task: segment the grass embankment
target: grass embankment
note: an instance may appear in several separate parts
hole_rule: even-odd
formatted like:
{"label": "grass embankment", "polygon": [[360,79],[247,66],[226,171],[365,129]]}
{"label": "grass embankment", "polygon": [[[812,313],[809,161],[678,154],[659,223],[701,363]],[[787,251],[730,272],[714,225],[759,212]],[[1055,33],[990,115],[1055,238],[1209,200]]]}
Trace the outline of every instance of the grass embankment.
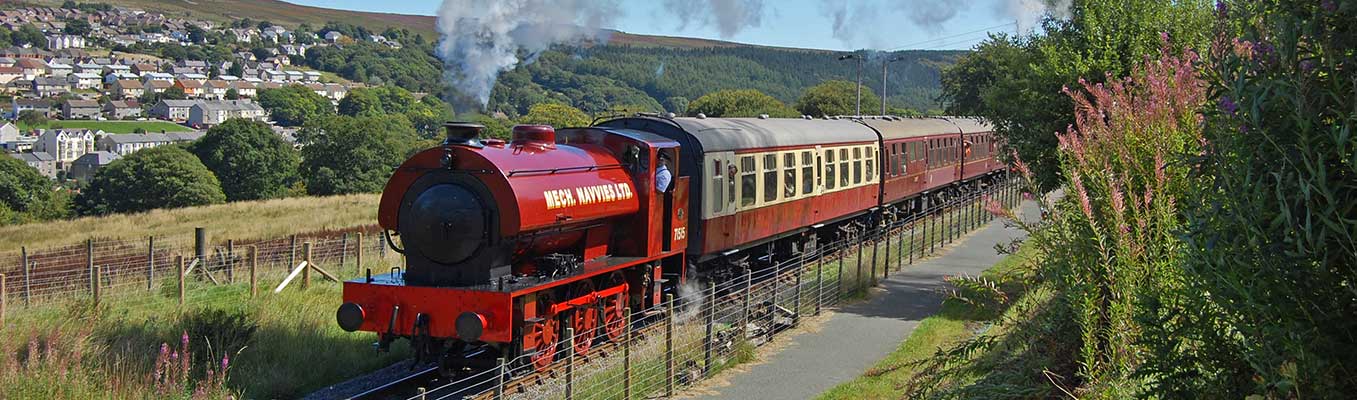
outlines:
{"label": "grass embankment", "polygon": [[[940,312],[923,320],[909,337],[894,351],[877,363],[862,376],[841,384],[822,394],[819,399],[892,399],[903,398],[905,390],[916,376],[927,369],[922,362],[934,356],[940,351],[961,341],[979,335],[1003,335],[1003,332],[989,331],[991,325],[983,321],[996,317],[996,311],[979,308],[954,299],[946,300]],[[997,282],[1011,281],[1003,277],[1011,277],[1021,273],[1023,266],[1034,257],[1035,250],[1025,247],[997,263],[980,276],[986,279]],[[1044,302],[1050,296],[1039,291],[1017,299],[1015,305],[1003,311],[1001,318],[1020,317],[1013,314],[1031,309],[1030,304]],[[1017,290],[1006,288],[1005,292]]]}
{"label": "grass embankment", "polygon": [[134,133],[137,129],[141,129],[148,133],[173,132],[188,132],[193,130],[189,127],[165,121],[105,121],[83,120],[51,120],[45,123],[33,125],[21,123],[17,124],[18,128],[23,131],[34,129],[88,129],[101,130],[107,133],[120,134]]}
{"label": "grass embankment", "polygon": [[31,249],[78,244],[88,238],[109,239],[144,238],[148,236],[192,235],[194,227],[207,227],[213,237],[238,239],[285,237],[292,234],[354,227],[375,224],[379,194],[358,194],[326,197],[306,197],[240,202],[216,205],[152,211],[143,213],[115,215],[0,227],[0,251],[16,251],[23,245]]}
{"label": "grass embankment", "polygon": [[[347,333],[338,328],[332,317],[341,300],[340,284],[316,280],[308,290],[301,290],[299,279],[278,295],[270,291],[283,278],[280,274],[260,279],[260,296],[250,299],[248,284],[216,286],[195,280],[190,286],[188,304],[180,312],[175,281],[167,279],[157,291],[108,299],[97,307],[86,301],[35,309],[10,317],[0,329],[0,398],[114,398],[145,399],[180,398],[298,398],[313,390],[374,370],[408,357],[408,350],[399,342],[390,353],[376,354],[370,345],[376,337],[368,333]],[[376,270],[392,260],[373,260],[367,266]],[[328,268],[333,272],[353,276],[353,268]],[[228,365],[226,381],[220,381],[223,362]],[[182,335],[188,335],[188,346],[181,344]]]}

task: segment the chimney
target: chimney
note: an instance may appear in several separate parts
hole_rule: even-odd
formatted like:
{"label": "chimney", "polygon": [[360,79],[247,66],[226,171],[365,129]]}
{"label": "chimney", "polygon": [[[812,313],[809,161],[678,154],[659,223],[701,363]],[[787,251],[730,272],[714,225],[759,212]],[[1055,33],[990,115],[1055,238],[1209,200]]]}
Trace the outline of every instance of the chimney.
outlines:
{"label": "chimney", "polygon": [[482,125],[465,122],[451,122],[443,124],[446,134],[444,145],[459,145],[478,148],[484,147],[479,138],[485,127]]}

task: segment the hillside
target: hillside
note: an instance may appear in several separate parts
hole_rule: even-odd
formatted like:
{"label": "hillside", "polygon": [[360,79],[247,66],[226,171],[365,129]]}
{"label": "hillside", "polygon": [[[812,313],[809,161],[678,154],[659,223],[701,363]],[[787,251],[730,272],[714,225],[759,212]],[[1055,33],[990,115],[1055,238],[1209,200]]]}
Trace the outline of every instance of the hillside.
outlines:
{"label": "hillside", "polygon": [[[828,79],[855,79],[855,63],[836,61],[832,51],[771,47],[695,38],[641,35],[612,31],[607,45],[559,46],[541,55],[535,63],[504,73],[494,89],[487,110],[512,116],[524,114],[530,105],[544,101],[565,102],[595,114],[615,110],[683,112],[686,103],[715,90],[755,88],[791,105],[806,88]],[[381,33],[406,45],[400,50],[363,42],[344,48],[312,49],[305,58],[304,65],[350,80],[372,84],[396,84],[412,91],[431,93],[447,99],[456,98],[443,80],[443,63],[433,56],[435,17],[426,16],[350,11],[298,5],[276,0],[111,0],[111,4],[164,13],[168,16],[214,20],[222,23],[242,18],[294,27],[304,23],[315,30],[337,21],[347,36],[364,32]],[[965,51],[903,51],[890,54],[904,57],[909,61],[894,64],[887,96],[891,106],[924,111],[937,110],[940,71]],[[863,71],[863,84],[875,91],[881,91],[880,70],[869,62]],[[459,111],[480,105],[457,101]],[[39,4],[60,5],[61,0],[35,0]]]}

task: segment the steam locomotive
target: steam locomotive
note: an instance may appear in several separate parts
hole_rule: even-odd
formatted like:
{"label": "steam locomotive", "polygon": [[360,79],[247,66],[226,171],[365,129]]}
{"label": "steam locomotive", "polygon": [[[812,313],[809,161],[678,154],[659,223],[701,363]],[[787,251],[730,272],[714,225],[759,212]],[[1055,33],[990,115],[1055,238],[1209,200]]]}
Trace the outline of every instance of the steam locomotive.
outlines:
{"label": "steam locomotive", "polygon": [[[541,125],[516,125],[509,141],[482,138],[483,126],[460,123],[446,124],[447,140],[408,159],[391,176],[380,199],[379,222],[391,247],[405,256],[405,268],[344,283],[343,302],[336,317],[344,330],[376,332],[383,350],[400,337],[410,341],[417,358],[441,357],[445,371],[488,368],[498,356],[545,369],[556,359],[565,327],[601,334],[577,337],[574,351],[585,355],[597,340],[618,340],[625,330],[624,309],[642,310],[661,303],[663,295],[690,279],[725,280],[735,271],[758,267],[759,260],[794,254],[848,224],[868,224],[887,211],[916,212],[951,192],[988,183],[1006,167],[993,157],[998,147],[990,128],[970,119],[876,117],[813,119],[675,117],[638,115],[605,121],[590,127],[555,130]],[[659,168],[668,169],[672,183],[656,185]]]}

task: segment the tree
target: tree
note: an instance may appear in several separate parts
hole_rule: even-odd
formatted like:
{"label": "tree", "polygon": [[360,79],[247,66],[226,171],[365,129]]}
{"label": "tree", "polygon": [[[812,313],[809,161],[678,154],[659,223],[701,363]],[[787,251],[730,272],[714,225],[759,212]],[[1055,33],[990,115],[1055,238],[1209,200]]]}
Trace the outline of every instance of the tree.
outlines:
{"label": "tree", "polygon": [[1171,38],[1174,46],[1204,49],[1211,25],[1211,4],[1207,0],[1175,2],[1155,0],[1074,0],[1069,8],[1070,19],[1049,19],[1042,24],[1042,33],[1027,37],[993,36],[944,72],[942,99],[949,114],[981,117],[993,125],[996,132],[1032,168],[1042,189],[1055,188],[1060,180],[1054,132],[1064,131],[1073,122],[1073,104],[1062,88],[1077,87],[1080,78],[1096,83],[1108,76],[1125,76],[1146,57],[1159,55],[1161,35]]}
{"label": "tree", "polygon": [[688,98],[681,96],[674,96],[666,99],[664,106],[670,112],[680,115],[685,115],[690,103]]}
{"label": "tree", "polygon": [[342,115],[351,116],[378,116],[384,114],[383,102],[374,89],[361,88],[357,88],[350,91],[338,104],[338,113]]}
{"label": "tree", "polygon": [[797,112],[774,98],[754,89],[744,89],[740,90],[723,90],[711,93],[698,98],[689,105],[688,115],[704,114],[709,117],[756,117],[764,114],[774,117],[795,117]]}
{"label": "tree", "polygon": [[[844,80],[829,80],[807,89],[798,100],[795,108],[800,114],[814,117],[848,115],[855,115],[857,111],[857,83]],[[861,110],[863,114],[875,114],[879,112],[881,104],[880,98],[869,88],[863,86],[861,100]]]}
{"label": "tree", "polygon": [[0,206],[4,206],[17,213],[27,212],[40,209],[43,203],[50,201],[53,185],[51,180],[41,175],[39,171],[31,167],[21,160],[4,154],[0,159]]}
{"label": "tree", "polygon": [[10,36],[15,45],[30,45],[36,47],[46,47],[46,38],[42,31],[31,24],[26,24],[18,31]]}
{"label": "tree", "polygon": [[76,19],[68,21],[63,30],[64,33],[71,35],[82,35],[80,36],[88,35],[92,30],[91,25],[85,20]]}
{"label": "tree", "polygon": [[258,99],[260,106],[269,112],[272,119],[280,125],[287,126],[302,126],[336,114],[335,110],[329,99],[316,93],[305,86],[295,84],[281,88],[258,91]]}
{"label": "tree", "polygon": [[415,150],[418,139],[409,121],[400,115],[391,116],[361,117],[337,116],[303,129],[298,138],[303,141],[301,171],[306,183],[307,193],[314,195],[330,195],[381,191],[393,171]]}
{"label": "tree", "polygon": [[49,122],[49,118],[43,112],[35,110],[24,110],[19,113],[17,120],[22,124],[29,127],[40,126]]}
{"label": "tree", "polygon": [[272,131],[268,125],[262,122],[243,119],[232,119],[210,129],[204,136],[189,147],[189,151],[196,155],[207,168],[217,176],[228,201],[253,200],[283,197],[289,188],[298,178],[299,155],[293,147]]}
{"label": "tree", "polygon": [[226,91],[225,96],[226,100],[236,100],[240,99],[239,91],[235,88],[231,88]]}
{"label": "tree", "polygon": [[244,70],[244,61],[237,61],[232,63],[232,66],[228,67],[226,73],[230,75],[238,77],[242,77]]}
{"label": "tree", "polygon": [[113,213],[141,212],[159,208],[175,208],[222,203],[226,199],[217,177],[195,156],[179,146],[161,146],[135,152],[115,161],[97,171],[89,186],[76,199],[76,209],[82,215],[103,215]]}
{"label": "tree", "polygon": [[592,120],[589,116],[582,111],[569,105],[553,103],[540,103],[530,107],[528,114],[523,117],[519,122],[527,124],[540,124],[552,126],[556,128],[575,127],[581,127],[588,126]]}

